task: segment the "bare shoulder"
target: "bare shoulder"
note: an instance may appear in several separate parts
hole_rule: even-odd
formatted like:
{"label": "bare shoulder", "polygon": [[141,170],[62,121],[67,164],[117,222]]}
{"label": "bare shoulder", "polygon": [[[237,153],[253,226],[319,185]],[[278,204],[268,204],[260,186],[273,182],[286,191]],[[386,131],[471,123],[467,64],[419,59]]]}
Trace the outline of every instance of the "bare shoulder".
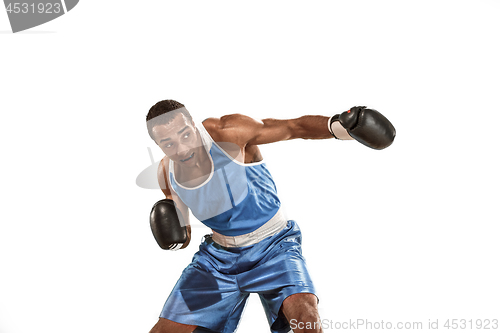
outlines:
{"label": "bare shoulder", "polygon": [[220,118],[210,117],[212,118],[208,118],[203,121],[202,124],[209,133],[210,134],[212,135],[212,132],[216,132],[219,130],[220,124]]}
{"label": "bare shoulder", "polygon": [[234,114],[227,115],[221,118],[221,123],[222,123],[224,127],[228,128],[233,127],[250,126],[256,124],[262,124],[262,121],[258,120],[246,115],[236,113]]}
{"label": "bare shoulder", "polygon": [[164,173],[168,173],[169,169],[169,161],[170,161],[168,157],[166,156],[164,156],[160,162],[158,166],[158,168],[157,172],[158,176],[159,176]]}
{"label": "bare shoulder", "polygon": [[235,113],[236,114],[231,114],[223,116],[219,118],[213,117],[205,119],[203,122],[204,127],[208,129],[217,130],[226,130],[231,128],[236,127],[252,124],[262,124],[262,121],[258,120],[246,115]]}
{"label": "bare shoulder", "polygon": [[171,194],[170,188],[168,183],[169,165],[169,161],[170,161],[166,155],[160,162],[157,171],[157,177],[159,185],[161,189],[167,198],[170,198]]}
{"label": "bare shoulder", "polygon": [[248,137],[257,126],[262,125],[262,121],[253,118],[242,114],[235,113],[223,116],[219,118],[208,118],[202,123],[211,136],[217,141],[222,141],[238,143],[245,143],[248,139]]}

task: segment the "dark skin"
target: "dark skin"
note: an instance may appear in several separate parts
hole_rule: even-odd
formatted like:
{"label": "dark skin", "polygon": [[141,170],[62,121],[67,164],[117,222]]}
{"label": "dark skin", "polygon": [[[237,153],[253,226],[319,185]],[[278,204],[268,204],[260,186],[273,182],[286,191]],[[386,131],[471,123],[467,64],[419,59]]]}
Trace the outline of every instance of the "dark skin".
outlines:
{"label": "dark skin", "polygon": [[[327,126],[329,117],[321,116],[304,116],[299,118],[286,120],[270,119],[258,120],[239,114],[234,114],[216,118],[210,118],[204,121],[203,125],[212,138],[229,154],[240,162],[251,163],[262,161],[263,158],[258,145],[295,139],[329,139],[333,138]],[[188,217],[188,208],[172,190],[168,182],[169,164],[170,159],[174,162],[174,173],[177,181],[186,186],[198,186],[208,178],[212,166],[209,158],[202,144],[201,139],[193,123],[189,121],[183,114],[178,114],[171,122],[165,125],[158,125],[153,128],[153,134],[155,141],[166,155],[160,164],[158,171],[158,179],[166,198],[173,200],[180,214],[181,223],[187,224],[189,237],[182,249],[190,243],[191,233]],[[293,294],[285,299],[280,310],[290,322],[294,320],[298,322],[319,322],[316,296],[308,293]],[[161,317],[150,333],[174,333],[193,332],[197,326],[180,324]],[[334,124],[333,131],[338,138],[347,140],[352,139],[344,128],[338,122]],[[294,333],[313,332],[322,332],[322,328],[318,327],[314,329],[296,329]]]}

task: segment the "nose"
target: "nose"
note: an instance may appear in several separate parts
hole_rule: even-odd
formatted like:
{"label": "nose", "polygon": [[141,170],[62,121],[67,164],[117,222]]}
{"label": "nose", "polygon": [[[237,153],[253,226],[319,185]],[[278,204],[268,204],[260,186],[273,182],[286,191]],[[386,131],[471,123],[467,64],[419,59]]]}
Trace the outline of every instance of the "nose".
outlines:
{"label": "nose", "polygon": [[186,156],[189,150],[191,148],[184,144],[180,144],[177,146],[177,150],[176,155],[180,157],[181,158],[186,157],[185,154]]}

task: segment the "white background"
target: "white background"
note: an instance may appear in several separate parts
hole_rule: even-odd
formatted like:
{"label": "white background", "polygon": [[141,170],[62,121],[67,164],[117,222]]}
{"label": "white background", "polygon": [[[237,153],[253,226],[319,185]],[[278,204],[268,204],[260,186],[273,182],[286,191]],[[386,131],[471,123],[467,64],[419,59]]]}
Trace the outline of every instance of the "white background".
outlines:
{"label": "white background", "polygon": [[[393,146],[378,152],[355,142],[295,140],[261,147],[289,217],[298,220],[303,233],[303,251],[319,293],[321,318],[338,322],[367,318],[373,322],[421,321],[427,327],[428,320],[465,319],[500,319],[498,178],[500,52],[498,46],[500,2],[495,0],[411,1],[368,0],[334,1],[81,1],[72,11],[58,19],[22,33],[11,34],[6,11],[0,11],[1,208],[0,213],[0,333],[148,332],[155,322],[171,288],[197,249],[198,242],[209,230],[193,219],[193,241],[188,249],[172,253],[159,249],[149,229],[148,215],[152,205],[162,197],[159,190],[145,190],[135,185],[135,177],[151,163],[146,147],[152,147],[155,161],[163,157],[146,132],[145,116],[150,106],[162,99],[177,99],[198,119],[238,112],[257,118],[290,118],[308,114],[334,115],[358,104],[378,109],[392,121],[398,132]],[[251,298],[238,332],[267,332],[267,322],[257,297]]]}

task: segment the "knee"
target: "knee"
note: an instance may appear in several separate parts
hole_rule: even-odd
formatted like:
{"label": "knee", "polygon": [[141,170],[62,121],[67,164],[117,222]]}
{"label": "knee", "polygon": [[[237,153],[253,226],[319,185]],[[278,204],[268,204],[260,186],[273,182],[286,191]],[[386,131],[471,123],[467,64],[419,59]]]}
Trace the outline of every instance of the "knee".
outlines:
{"label": "knee", "polygon": [[162,333],[162,330],[160,329],[155,325],[149,332],[150,333]]}
{"label": "knee", "polygon": [[297,321],[300,322],[305,323],[309,323],[309,327],[316,328],[320,323],[320,317],[316,305],[314,305],[306,303],[307,304],[303,304],[301,311],[297,313]]}
{"label": "knee", "polygon": [[290,324],[293,329],[298,329],[302,332],[300,329],[306,329],[307,332],[321,332],[321,325],[320,318],[317,306],[317,299],[315,295],[311,294],[297,294],[289,297],[284,304],[283,311]]}
{"label": "knee", "polygon": [[160,318],[156,324],[150,331],[149,333],[189,333],[193,332],[196,328],[196,326],[190,325],[186,325],[174,322],[171,321],[163,318]]}
{"label": "knee", "polygon": [[167,333],[166,329],[163,328],[164,324],[163,326],[161,322],[160,319],[150,331],[149,333]]}

